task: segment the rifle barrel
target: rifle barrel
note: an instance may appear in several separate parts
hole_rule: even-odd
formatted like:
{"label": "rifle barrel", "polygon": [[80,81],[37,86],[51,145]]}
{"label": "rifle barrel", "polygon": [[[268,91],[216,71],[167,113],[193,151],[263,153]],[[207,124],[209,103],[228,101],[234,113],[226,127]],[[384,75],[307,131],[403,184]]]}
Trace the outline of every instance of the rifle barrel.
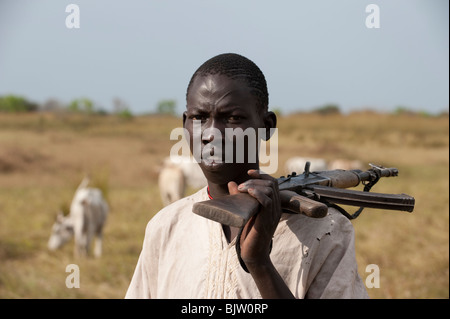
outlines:
{"label": "rifle barrel", "polygon": [[[389,177],[398,176],[398,169],[396,168],[385,168],[373,166],[372,168],[368,170],[363,172],[359,171],[358,175],[359,175],[362,181],[372,180],[376,178],[377,176],[382,177]],[[357,172],[357,170],[353,170],[353,172]]]}

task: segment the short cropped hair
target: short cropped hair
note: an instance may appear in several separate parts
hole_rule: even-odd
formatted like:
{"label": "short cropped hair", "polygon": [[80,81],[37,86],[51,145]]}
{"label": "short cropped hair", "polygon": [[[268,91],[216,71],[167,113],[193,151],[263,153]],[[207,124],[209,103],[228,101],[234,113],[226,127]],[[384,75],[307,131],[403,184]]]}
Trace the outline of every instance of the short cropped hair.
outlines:
{"label": "short cropped hair", "polygon": [[188,86],[186,96],[187,97],[191,86],[197,76],[204,76],[218,74],[227,76],[233,79],[241,79],[248,85],[251,90],[251,92],[257,99],[259,109],[264,112],[267,112],[268,108],[268,94],[267,85],[264,74],[254,62],[247,58],[241,55],[233,53],[225,53],[216,56],[206,61],[196,70],[191,79]]}

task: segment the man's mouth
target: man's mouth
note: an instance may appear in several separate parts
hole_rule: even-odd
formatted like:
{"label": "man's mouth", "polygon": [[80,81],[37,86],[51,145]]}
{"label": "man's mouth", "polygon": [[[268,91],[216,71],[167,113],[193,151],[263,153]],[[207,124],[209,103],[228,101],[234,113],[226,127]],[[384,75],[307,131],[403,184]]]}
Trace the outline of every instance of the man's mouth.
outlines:
{"label": "man's mouth", "polygon": [[209,149],[202,148],[202,163],[205,167],[206,168],[210,170],[216,170],[221,168],[225,164],[225,160],[222,155],[222,149],[216,147],[212,147]]}
{"label": "man's mouth", "polygon": [[225,163],[223,159],[219,157],[215,156],[207,156],[209,157],[202,158],[202,163],[204,167],[210,170],[215,170],[219,169],[225,165]]}

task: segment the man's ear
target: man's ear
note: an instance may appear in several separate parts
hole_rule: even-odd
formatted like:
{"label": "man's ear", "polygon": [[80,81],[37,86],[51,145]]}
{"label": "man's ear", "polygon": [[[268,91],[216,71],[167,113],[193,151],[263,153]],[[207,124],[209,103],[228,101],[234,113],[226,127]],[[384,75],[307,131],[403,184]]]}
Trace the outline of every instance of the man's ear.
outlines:
{"label": "man's ear", "polygon": [[187,117],[187,111],[186,111],[184,112],[183,113],[183,128],[185,128],[185,125]]}
{"label": "man's ear", "polygon": [[264,136],[263,140],[266,141],[270,139],[273,132],[272,128],[276,128],[277,121],[277,117],[275,113],[270,111],[268,111],[264,116],[264,123],[266,131],[265,138]]}

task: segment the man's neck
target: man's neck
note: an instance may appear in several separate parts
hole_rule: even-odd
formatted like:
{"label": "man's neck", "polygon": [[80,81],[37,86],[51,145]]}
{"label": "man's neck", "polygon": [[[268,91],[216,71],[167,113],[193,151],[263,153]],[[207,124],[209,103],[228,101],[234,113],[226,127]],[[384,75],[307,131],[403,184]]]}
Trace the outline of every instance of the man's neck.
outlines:
{"label": "man's neck", "polygon": [[208,182],[208,192],[211,198],[218,198],[227,195],[229,195],[228,186],[229,185],[225,184],[221,185]]}
{"label": "man's neck", "polygon": [[[218,198],[224,196],[229,195],[228,183],[222,184],[216,184],[210,181],[208,181],[208,189],[209,195],[213,198]],[[238,185],[246,181],[251,178],[247,175],[247,171],[244,171],[246,172],[242,174],[238,177],[233,180]],[[248,169],[259,169],[259,165],[257,165],[254,167],[249,166]]]}

